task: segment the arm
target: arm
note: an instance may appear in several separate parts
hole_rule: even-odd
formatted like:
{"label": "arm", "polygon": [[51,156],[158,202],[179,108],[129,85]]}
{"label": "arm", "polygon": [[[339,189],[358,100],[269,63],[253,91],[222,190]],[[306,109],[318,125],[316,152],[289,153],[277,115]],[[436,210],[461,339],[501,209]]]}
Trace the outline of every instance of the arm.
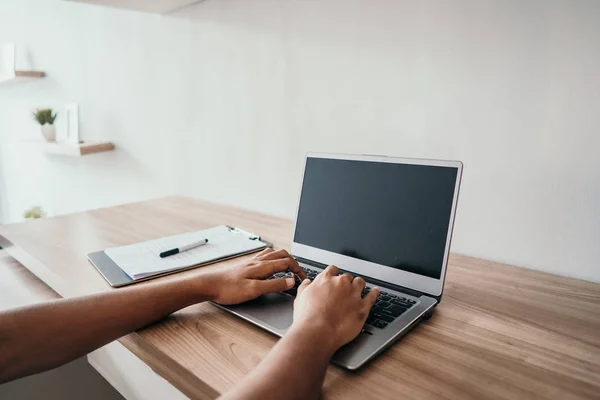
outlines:
{"label": "arm", "polygon": [[249,400],[260,400],[269,398],[302,399],[317,399],[319,395],[329,360],[335,351],[358,335],[379,293],[377,288],[368,293],[363,300],[361,294],[366,282],[361,278],[354,278],[348,274],[338,276],[339,270],[334,266],[330,266],[312,282],[305,280],[298,289],[298,294],[294,306],[294,322],[286,334],[260,364],[236,387],[230,392],[223,396],[222,400],[242,399]]}
{"label": "arm", "polygon": [[0,312],[0,383],[53,368],[86,354],[126,334],[148,325],[184,307],[210,299],[225,304],[234,304],[255,298],[265,293],[276,292],[287,289],[294,285],[294,278],[266,280],[260,280],[277,272],[289,270],[303,277],[304,272],[285,250],[274,251],[268,248],[246,263],[231,266],[209,272],[198,270],[192,275],[167,279],[83,297],[58,300],[18,309]]}

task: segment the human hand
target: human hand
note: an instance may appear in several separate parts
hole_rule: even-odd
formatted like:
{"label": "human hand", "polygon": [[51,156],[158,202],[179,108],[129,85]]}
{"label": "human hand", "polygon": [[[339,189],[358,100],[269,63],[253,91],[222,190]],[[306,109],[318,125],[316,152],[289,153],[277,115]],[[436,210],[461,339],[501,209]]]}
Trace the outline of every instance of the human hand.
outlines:
{"label": "human hand", "polygon": [[294,321],[291,329],[316,329],[322,342],[330,344],[332,353],[356,337],[360,332],[368,316],[370,310],[380,293],[379,288],[374,288],[362,299],[361,293],[365,286],[365,280],[359,277],[355,278],[347,273],[339,276],[339,269],[335,266],[329,266],[312,282],[306,278],[299,287],[294,306]]}
{"label": "human hand", "polygon": [[307,278],[304,271],[285,249],[275,250],[267,248],[247,262],[237,264],[211,272],[206,278],[210,281],[211,291],[211,300],[221,304],[236,304],[251,300],[265,294],[279,292],[292,288],[295,282],[293,277],[283,278],[276,278],[269,280],[263,280],[278,272],[291,271],[302,279]]}

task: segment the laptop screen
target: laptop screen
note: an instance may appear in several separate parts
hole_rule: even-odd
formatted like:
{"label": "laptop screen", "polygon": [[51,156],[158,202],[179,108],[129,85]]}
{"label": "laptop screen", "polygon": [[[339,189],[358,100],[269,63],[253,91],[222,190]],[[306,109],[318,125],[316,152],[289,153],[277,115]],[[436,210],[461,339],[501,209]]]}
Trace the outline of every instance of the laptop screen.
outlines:
{"label": "laptop screen", "polygon": [[439,279],[441,275],[457,177],[458,168],[448,167],[320,158],[308,157],[306,166],[297,218],[294,242],[429,277]]}

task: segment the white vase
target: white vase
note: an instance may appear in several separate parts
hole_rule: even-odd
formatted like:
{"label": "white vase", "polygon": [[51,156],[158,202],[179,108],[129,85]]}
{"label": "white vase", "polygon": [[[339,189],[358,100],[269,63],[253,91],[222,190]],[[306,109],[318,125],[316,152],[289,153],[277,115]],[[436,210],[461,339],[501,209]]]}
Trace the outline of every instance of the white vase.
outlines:
{"label": "white vase", "polygon": [[45,124],[41,126],[41,130],[44,137],[48,142],[52,142],[56,140],[56,128],[55,126],[51,124],[45,123]]}

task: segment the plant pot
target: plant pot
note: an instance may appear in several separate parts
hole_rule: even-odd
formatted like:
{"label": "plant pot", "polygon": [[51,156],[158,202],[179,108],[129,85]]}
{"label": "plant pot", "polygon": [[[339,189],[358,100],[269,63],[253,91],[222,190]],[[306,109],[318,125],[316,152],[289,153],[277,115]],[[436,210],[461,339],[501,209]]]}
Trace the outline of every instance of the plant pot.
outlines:
{"label": "plant pot", "polygon": [[56,128],[55,126],[51,124],[45,123],[45,124],[41,126],[41,131],[44,137],[48,142],[52,142],[56,140]]}

